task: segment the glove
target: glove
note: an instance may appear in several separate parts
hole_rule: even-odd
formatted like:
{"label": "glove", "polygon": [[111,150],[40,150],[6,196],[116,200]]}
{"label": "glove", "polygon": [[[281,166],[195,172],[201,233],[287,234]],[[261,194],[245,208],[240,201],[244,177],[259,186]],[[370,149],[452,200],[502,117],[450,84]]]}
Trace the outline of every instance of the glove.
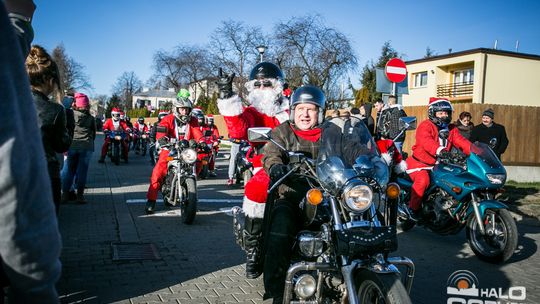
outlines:
{"label": "glove", "polygon": [[167,145],[169,141],[169,138],[166,136],[162,137],[158,140],[159,145],[162,146]]}
{"label": "glove", "polygon": [[201,142],[198,144],[198,148],[202,150],[206,150],[207,148],[207,144],[205,142]]}
{"label": "glove", "polygon": [[288,166],[283,164],[275,164],[273,165],[272,165],[269,171],[269,175],[271,180],[274,182],[278,180],[282,177],[290,170]]}
{"label": "glove", "polygon": [[190,139],[192,140],[189,140],[189,143],[190,147],[194,149],[197,148],[197,143],[194,139]]}
{"label": "glove", "polygon": [[441,150],[438,156],[438,157],[442,159],[451,159],[452,155],[452,152],[445,150]]}
{"label": "glove", "polygon": [[232,83],[235,76],[235,73],[234,73],[230,75],[223,73],[223,71],[221,67],[219,70],[218,80],[216,82],[219,91],[220,97],[218,98],[223,99],[229,98],[234,95],[233,94],[232,87]]}

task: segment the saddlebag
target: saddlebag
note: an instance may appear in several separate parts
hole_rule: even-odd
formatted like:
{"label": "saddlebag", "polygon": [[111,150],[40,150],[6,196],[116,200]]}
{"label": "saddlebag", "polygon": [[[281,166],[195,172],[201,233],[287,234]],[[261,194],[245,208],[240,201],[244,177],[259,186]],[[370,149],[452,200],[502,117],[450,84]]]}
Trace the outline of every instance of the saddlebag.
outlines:
{"label": "saddlebag", "polygon": [[397,238],[395,226],[384,226],[382,227],[355,227],[336,232],[338,246],[337,247],[338,254],[352,257],[360,255],[381,252],[392,252],[397,250]]}

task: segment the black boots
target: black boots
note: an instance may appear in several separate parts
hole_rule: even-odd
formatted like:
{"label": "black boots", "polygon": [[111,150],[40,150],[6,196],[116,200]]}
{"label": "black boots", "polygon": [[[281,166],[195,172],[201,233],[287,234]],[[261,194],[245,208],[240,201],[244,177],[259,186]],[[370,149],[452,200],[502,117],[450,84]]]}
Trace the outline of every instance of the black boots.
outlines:
{"label": "black boots", "polygon": [[263,219],[255,218],[250,218],[246,216],[245,221],[245,225],[243,233],[243,237],[244,249],[247,255],[246,264],[246,277],[250,279],[254,279],[258,277],[262,274],[261,263],[261,246],[260,242],[262,233],[262,229]]}
{"label": "black boots", "polygon": [[148,200],[146,204],[146,206],[145,210],[146,214],[153,214],[155,209],[156,201],[152,200]]}

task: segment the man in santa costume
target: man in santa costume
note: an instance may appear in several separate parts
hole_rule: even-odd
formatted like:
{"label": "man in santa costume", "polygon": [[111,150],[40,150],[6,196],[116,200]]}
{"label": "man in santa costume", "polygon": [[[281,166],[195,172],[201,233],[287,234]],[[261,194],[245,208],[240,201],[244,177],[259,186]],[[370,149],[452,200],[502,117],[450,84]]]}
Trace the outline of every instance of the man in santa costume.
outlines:
{"label": "man in santa costume", "polygon": [[156,129],[156,139],[162,148],[155,166],[152,172],[150,183],[147,194],[147,203],[144,211],[148,214],[153,214],[155,210],[156,202],[163,180],[167,173],[167,169],[169,150],[165,147],[173,138],[177,141],[184,140],[193,140],[198,141],[202,135],[197,122],[197,119],[190,114],[194,106],[189,98],[188,90],[182,89],[178,94],[177,100],[173,101],[172,107],[173,113],[166,116],[162,119]]}
{"label": "man in santa costume", "polygon": [[411,219],[418,220],[420,215],[422,199],[425,191],[430,184],[430,179],[429,172],[437,162],[437,157],[449,152],[455,146],[464,152],[467,156],[470,155],[470,149],[471,143],[461,135],[458,129],[455,125],[451,124],[453,108],[450,102],[446,99],[432,98],[430,100],[428,112],[428,118],[419,124],[416,131],[416,142],[412,149],[412,155],[407,160],[407,172],[413,181],[411,197],[409,204]]}
{"label": "man in santa costume", "polygon": [[[232,91],[232,82],[235,74],[229,75],[225,74],[220,70],[218,84],[220,95],[217,104],[220,113],[224,118],[230,138],[240,140],[247,140],[247,129],[253,127],[268,127],[273,128],[289,119],[289,100],[283,96],[284,73],[274,64],[269,62],[261,62],[254,67],[250,73],[249,80],[245,85],[248,91],[247,102],[251,105],[246,107],[239,96]],[[247,254],[246,273],[247,278],[257,278],[261,273],[259,262],[259,248],[258,244],[262,233],[262,224],[268,187],[270,179],[262,168],[262,155],[260,154],[252,159],[254,177],[246,184],[243,202],[243,209],[245,216],[243,235],[243,246]],[[234,151],[232,147],[231,152],[231,159],[235,158]],[[228,175],[231,179],[231,171]]]}
{"label": "man in santa costume", "polygon": [[[117,108],[113,108],[111,111],[111,118],[107,119],[103,126],[103,131],[106,133],[113,131],[123,131],[127,133],[132,131],[122,119],[121,121],[121,111]],[[99,158],[98,163],[104,163],[105,157],[107,153],[108,147],[111,141],[110,137],[105,135],[105,139],[102,147],[100,160]],[[128,144],[126,140],[122,140],[122,149],[123,157],[127,163],[128,157]]]}

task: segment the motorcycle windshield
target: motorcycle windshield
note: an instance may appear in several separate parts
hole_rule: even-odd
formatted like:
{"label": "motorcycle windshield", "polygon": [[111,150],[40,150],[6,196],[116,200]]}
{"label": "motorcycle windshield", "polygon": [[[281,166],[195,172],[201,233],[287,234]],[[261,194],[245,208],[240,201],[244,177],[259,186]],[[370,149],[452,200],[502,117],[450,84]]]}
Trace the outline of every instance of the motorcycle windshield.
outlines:
{"label": "motorcycle windshield", "polygon": [[489,166],[492,168],[497,168],[502,167],[502,164],[493,151],[487,144],[479,142],[476,142],[471,145],[471,153],[475,154],[476,155]]}
{"label": "motorcycle windshield", "polygon": [[323,187],[335,195],[337,195],[342,187],[350,180],[357,177],[362,177],[375,180],[381,185],[386,185],[389,178],[388,168],[381,158],[373,138],[363,122],[359,119],[355,117],[336,117],[323,123],[321,127],[322,131],[321,135],[320,148],[316,164],[317,175]]}

